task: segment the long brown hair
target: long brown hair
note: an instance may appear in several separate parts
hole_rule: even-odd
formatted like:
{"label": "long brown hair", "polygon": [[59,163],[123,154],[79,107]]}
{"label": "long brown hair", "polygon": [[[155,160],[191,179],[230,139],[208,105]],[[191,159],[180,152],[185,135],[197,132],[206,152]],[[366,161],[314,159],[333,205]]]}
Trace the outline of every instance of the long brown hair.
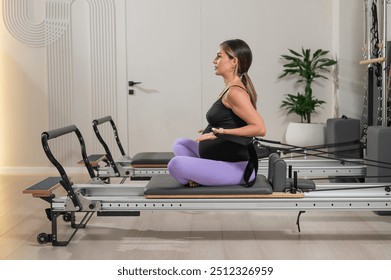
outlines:
{"label": "long brown hair", "polygon": [[226,52],[228,56],[232,59],[236,57],[238,59],[238,63],[236,69],[236,75],[238,75],[245,86],[248,94],[249,94],[252,105],[256,108],[257,94],[254,87],[250,77],[247,73],[251,65],[252,61],[252,53],[247,43],[240,39],[235,39],[231,40],[228,40],[222,43],[221,43],[220,47]]}

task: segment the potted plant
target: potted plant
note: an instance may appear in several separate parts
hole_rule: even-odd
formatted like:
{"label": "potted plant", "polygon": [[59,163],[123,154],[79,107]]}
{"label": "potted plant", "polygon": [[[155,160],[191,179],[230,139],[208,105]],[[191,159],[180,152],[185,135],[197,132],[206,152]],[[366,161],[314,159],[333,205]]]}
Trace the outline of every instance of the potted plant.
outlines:
{"label": "potted plant", "polygon": [[[312,85],[315,80],[322,79],[329,79],[323,74],[330,72],[330,68],[338,62],[328,57],[327,56],[329,52],[318,48],[313,54],[310,49],[304,49],[303,47],[301,53],[293,50],[289,49],[290,54],[281,56],[285,63],[283,66],[283,72],[279,77],[279,79],[289,76],[297,76],[298,78],[297,83],[304,84],[304,93],[291,94],[287,94],[280,107],[288,110],[288,114],[293,113],[299,115],[301,119],[301,123],[311,123],[311,114],[316,113],[316,109],[323,106],[322,105],[326,102],[314,97],[312,90]],[[300,145],[309,144],[320,144],[324,143],[325,133],[321,134],[321,129],[325,130],[325,126],[322,128],[317,127],[314,133],[303,131],[303,129],[307,129],[309,125],[305,126],[306,128],[303,125],[299,128],[301,132],[294,132],[294,138],[298,135],[308,138],[306,143],[300,143]],[[289,138],[288,131],[290,127],[288,126],[286,137],[287,142],[290,143]],[[295,139],[294,141],[299,144]]]}

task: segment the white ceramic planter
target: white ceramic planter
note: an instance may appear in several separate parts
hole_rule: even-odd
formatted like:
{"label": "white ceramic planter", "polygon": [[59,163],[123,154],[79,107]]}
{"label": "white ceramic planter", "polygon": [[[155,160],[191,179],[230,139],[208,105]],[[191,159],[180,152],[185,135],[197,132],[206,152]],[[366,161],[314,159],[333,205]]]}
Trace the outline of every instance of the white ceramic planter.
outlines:
{"label": "white ceramic planter", "polygon": [[321,145],[326,143],[326,124],[318,123],[289,123],[287,129],[286,128],[285,140],[287,144],[303,147],[311,146],[316,145]]}

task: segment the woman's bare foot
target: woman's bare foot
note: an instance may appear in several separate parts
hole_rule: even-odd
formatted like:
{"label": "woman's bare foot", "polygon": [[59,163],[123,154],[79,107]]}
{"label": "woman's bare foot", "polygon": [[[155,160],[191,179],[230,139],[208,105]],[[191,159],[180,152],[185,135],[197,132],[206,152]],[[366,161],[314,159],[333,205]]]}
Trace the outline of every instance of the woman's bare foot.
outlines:
{"label": "woman's bare foot", "polygon": [[195,182],[190,180],[188,184],[190,187],[198,187],[199,185],[199,184]]}

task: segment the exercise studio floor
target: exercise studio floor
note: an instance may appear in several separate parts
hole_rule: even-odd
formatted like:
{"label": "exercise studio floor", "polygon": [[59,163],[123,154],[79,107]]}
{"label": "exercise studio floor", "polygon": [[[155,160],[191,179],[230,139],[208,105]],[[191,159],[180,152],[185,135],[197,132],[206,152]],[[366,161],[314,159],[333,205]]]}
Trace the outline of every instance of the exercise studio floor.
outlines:
{"label": "exercise studio floor", "polygon": [[[265,259],[282,260],[291,259],[338,260],[342,259],[357,260],[391,260],[391,216],[380,216],[372,212],[353,212],[309,211],[301,216],[301,233],[297,231],[296,222],[297,212],[289,211],[143,211],[140,217],[93,217],[85,229],[80,229],[67,247],[54,247],[50,244],[39,245],[36,240],[37,234],[41,232],[50,233],[50,222],[46,217],[44,209],[50,205],[44,201],[22,193],[24,189],[46,177],[44,176],[22,176],[0,175],[0,259],[9,260],[40,260],[57,259],[62,260],[73,259],[77,260],[100,259],[136,259],[140,260],[157,259],[239,259]],[[59,223],[59,240],[66,239],[71,232],[69,223],[63,222],[60,216]],[[86,183],[86,178],[72,175],[73,182]]]}

